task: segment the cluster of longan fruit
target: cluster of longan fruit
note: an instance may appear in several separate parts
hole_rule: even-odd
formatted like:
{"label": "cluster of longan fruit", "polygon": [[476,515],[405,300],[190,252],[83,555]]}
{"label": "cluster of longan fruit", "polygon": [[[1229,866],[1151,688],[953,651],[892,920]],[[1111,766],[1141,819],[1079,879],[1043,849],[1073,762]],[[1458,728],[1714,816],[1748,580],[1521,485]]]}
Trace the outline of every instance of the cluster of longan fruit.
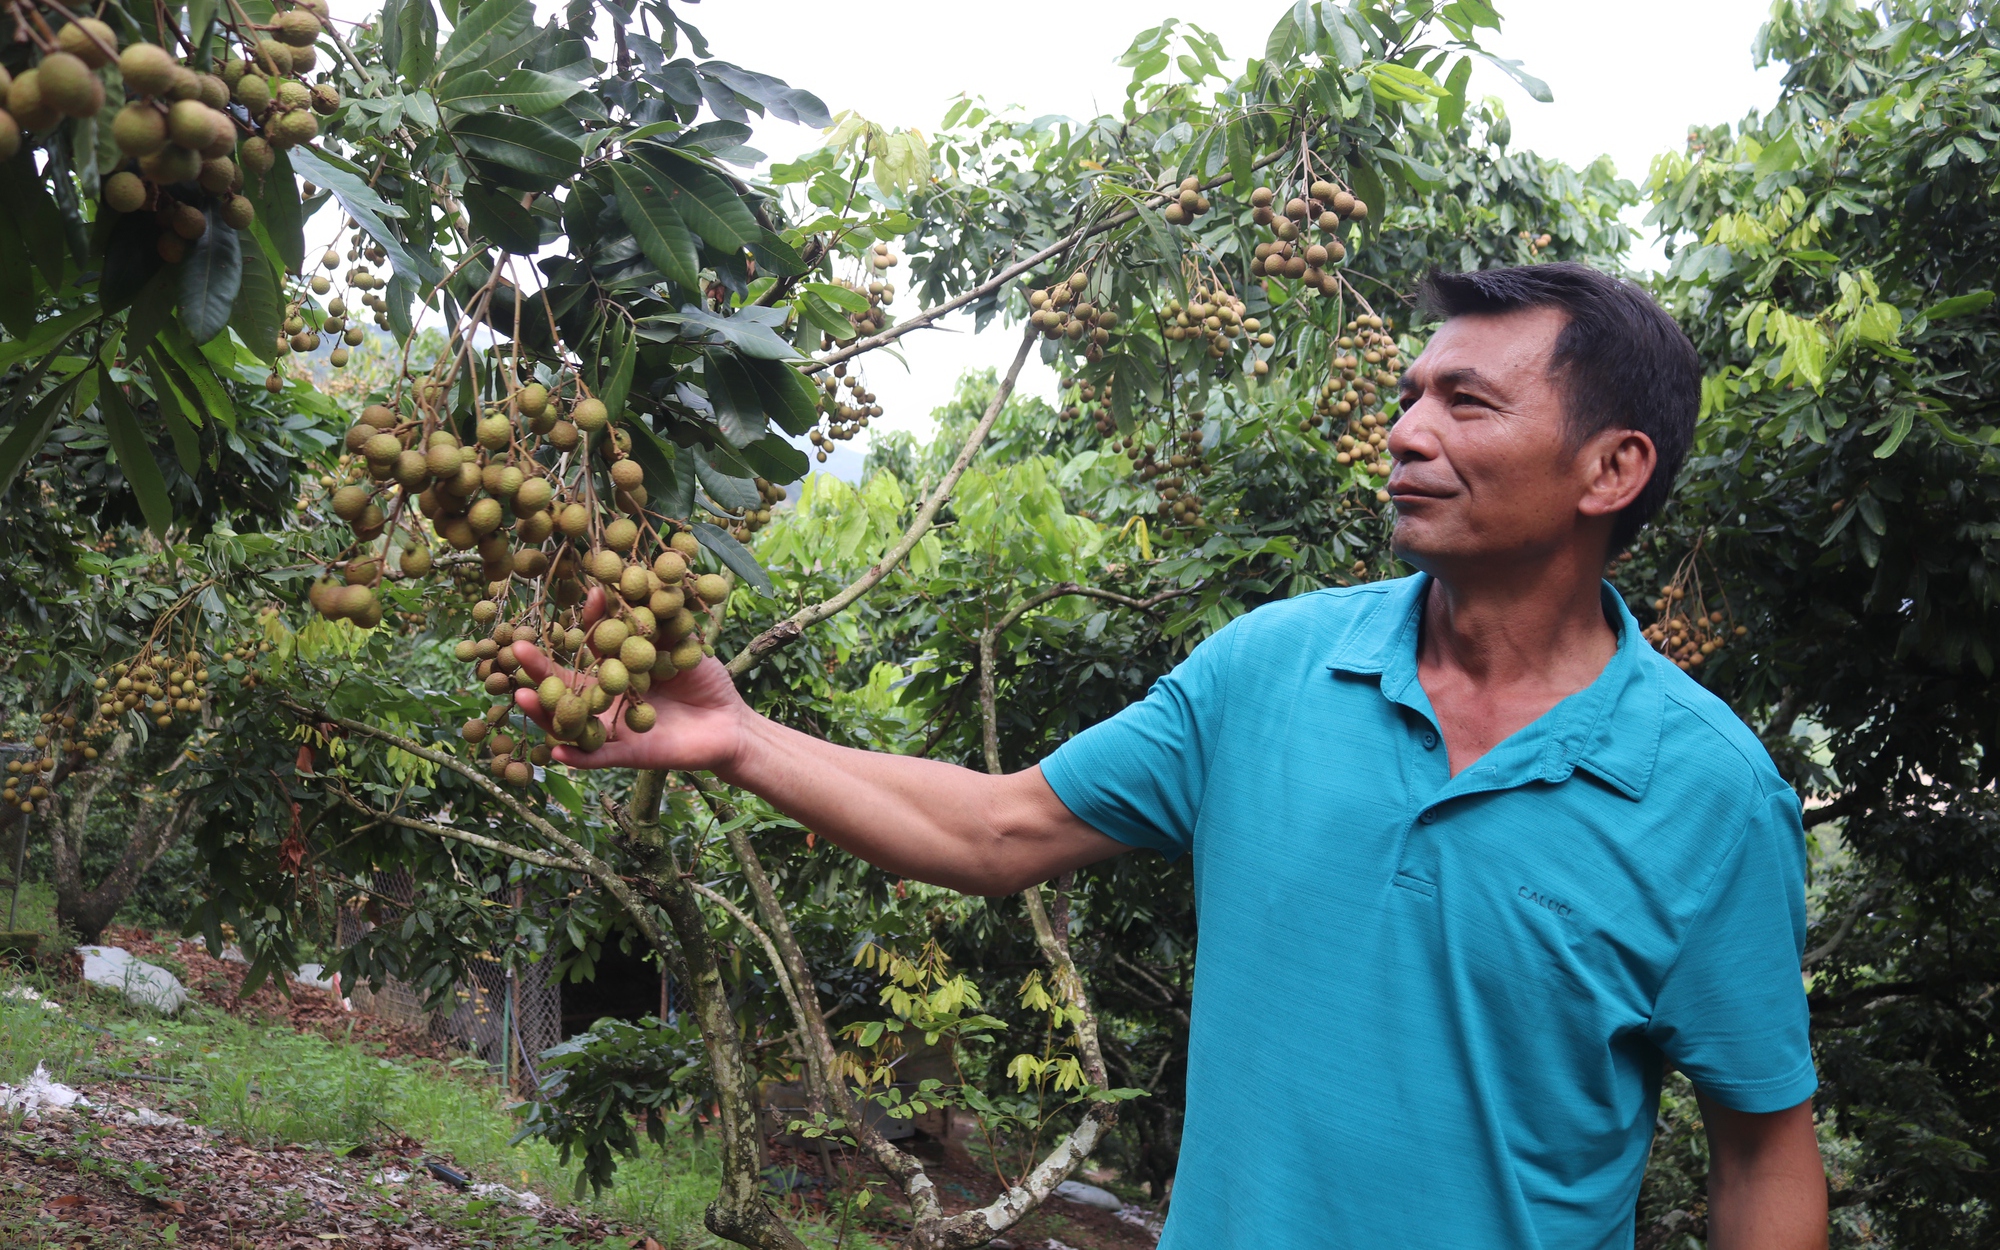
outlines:
{"label": "cluster of longan fruit", "polygon": [[[51,756],[39,753],[47,749],[50,739],[46,733],[38,733],[33,741],[38,753],[27,760],[11,760],[7,762],[5,782],[0,784],[0,801],[15,807],[24,814],[33,814],[35,803],[48,796],[48,784],[53,778],[56,760]],[[96,753],[95,748],[90,748],[92,758]],[[44,723],[49,719],[45,713]]]}
{"label": "cluster of longan fruit", "polygon": [[[1295,281],[1327,298],[1338,294],[1341,285],[1330,269],[1346,258],[1346,246],[1338,236],[1344,223],[1365,218],[1369,207],[1349,192],[1321,179],[1312,183],[1304,195],[1292,197],[1279,206],[1276,192],[1265,186],[1252,191],[1253,220],[1272,229],[1274,239],[1256,245],[1250,267],[1252,275]],[[1322,236],[1317,241],[1307,241],[1305,232],[1315,225]]]}
{"label": "cluster of longan fruit", "polygon": [[[566,548],[559,556],[603,588],[602,609],[586,627],[584,613],[552,611],[536,596],[508,620],[512,585],[495,583],[496,596],[473,605],[472,620],[490,629],[484,637],[461,640],[454,651],[458,659],[474,665],[474,676],[489,695],[510,697],[462,726],[461,736],[476,748],[484,744],[499,776],[512,784],[524,784],[532,775],[527,763],[546,763],[547,753],[521,760],[512,736],[493,732],[510,721],[513,689],[534,689],[550,719],[549,737],[587,751],[595,750],[622,727],[642,734],[653,727],[657,713],[644,697],[651,687],[698,665],[708,652],[697,614],[715,612],[726,600],[733,584],[724,574],[694,572],[700,546],[690,533],[675,533],[649,562],[613,524],[606,529],[606,545],[575,556]],[[565,663],[568,674],[552,672],[538,683],[530,679],[511,646],[516,641],[533,642]],[[613,713],[611,729],[598,717]]]}
{"label": "cluster of longan fruit", "polygon": [[1205,214],[1211,210],[1211,204],[1207,196],[1202,192],[1200,179],[1190,176],[1182,181],[1172,202],[1167,205],[1161,215],[1168,225],[1179,226],[1189,224],[1197,217]]}
{"label": "cluster of longan fruit", "polygon": [[1062,389],[1066,392],[1075,387],[1076,397],[1062,408],[1060,415],[1067,422],[1089,417],[1101,437],[1110,438],[1116,431],[1116,422],[1112,407],[1113,382],[1107,379],[1100,385],[1087,381],[1080,382],[1065,376],[1061,380]]}
{"label": "cluster of longan fruit", "polygon": [[1170,433],[1156,446],[1129,435],[1112,443],[1115,449],[1123,451],[1135,461],[1135,476],[1152,487],[1158,497],[1156,512],[1158,519],[1166,523],[1198,526],[1203,523],[1203,510],[1207,503],[1196,488],[1197,481],[1214,471],[1204,453],[1204,438],[1201,428],[1202,412],[1189,413],[1190,427],[1177,434]]}
{"label": "cluster of longan fruit", "polygon": [[742,514],[728,513],[714,514],[714,523],[740,542],[744,542],[771,522],[774,508],[786,498],[785,489],[761,477],[754,477],[753,484],[760,496],[760,506],[745,510]]}
{"label": "cluster of longan fruit", "polygon": [[[895,299],[895,289],[884,278],[879,276],[861,284],[837,280],[837,284],[864,296],[869,303],[865,312],[850,312],[847,316],[853,332],[843,343],[851,342],[858,338],[879,333],[894,321],[884,307]],[[868,267],[878,275],[898,264],[899,260],[884,242],[876,242],[868,252]]]}
{"label": "cluster of longan fruit", "polygon": [[1029,321],[1049,340],[1065,339],[1082,347],[1086,359],[1093,361],[1101,359],[1119,319],[1114,310],[1094,306],[1087,296],[1088,272],[1077,271],[1064,280],[1054,282],[1043,288],[1029,288],[1027,299],[1031,310]]}
{"label": "cluster of longan fruit", "polygon": [[[328,505],[363,544],[383,536],[393,521],[405,535],[398,566],[406,577],[423,577],[433,568],[430,545],[417,516],[453,550],[477,552],[488,583],[518,576],[537,580],[550,573],[561,553],[604,527],[597,473],[603,471],[603,491],[627,517],[641,513],[646,497],[643,468],[629,457],[629,434],[608,430],[608,411],[598,398],[578,397],[564,410],[543,383],[530,383],[481,411],[472,446],[464,446],[441,411],[448,398],[445,383],[426,376],[411,387],[412,412],[380,403],[369,405],[346,436],[345,481],[332,490]],[[364,554],[342,564],[340,581],[323,577],[312,589],[312,602],[325,616],[369,626],[379,623],[381,608],[373,588],[384,574],[382,562]],[[547,591],[570,604],[582,601],[582,586],[574,576],[552,578]],[[611,528],[630,528],[636,540],[637,524],[622,517]],[[555,556],[542,548],[559,531]],[[595,451],[602,465],[592,466],[587,451]]]}
{"label": "cluster of longan fruit", "polygon": [[1321,385],[1313,413],[1299,423],[1302,432],[1326,427],[1326,437],[1335,444],[1338,464],[1360,464],[1378,477],[1386,477],[1392,467],[1387,454],[1387,433],[1390,422],[1382,408],[1395,393],[1400,380],[1401,352],[1393,337],[1393,320],[1369,313],[1349,321],[1334,346],[1341,354],[1334,358],[1331,376]]}
{"label": "cluster of longan fruit", "polygon": [[206,660],[193,647],[178,655],[155,655],[149,647],[129,660],[113,665],[106,675],[93,682],[98,697],[97,718],[107,722],[126,712],[138,712],[151,717],[157,729],[173,726],[177,716],[199,715],[213,694]]}
{"label": "cluster of longan fruit", "polygon": [[1684,671],[1700,667],[1733,640],[1748,635],[1747,626],[1729,626],[1727,614],[1720,610],[1703,611],[1700,605],[1688,606],[1686,587],[1669,583],[1661,587],[1660,596],[1651,601],[1658,618],[1643,629],[1642,636]]}
{"label": "cluster of longan fruit", "polygon": [[231,228],[246,229],[254,219],[254,208],[242,192],[244,169],[260,175],[272,168],[276,151],[311,141],[318,133],[317,114],[330,114],[340,107],[340,93],[329,84],[308,85],[302,78],[318,62],[314,44],[324,30],[324,0],[279,12],[239,57],[196,67],[157,45],[138,40],[119,50],[111,25],[91,17],[63,25],[37,64],[5,84],[8,113],[0,126],[0,159],[18,149],[21,130],[48,130],[65,117],[95,117],[106,101],[101,71],[115,65],[126,102],[111,121],[111,139],[124,160],[101,181],[100,194],[106,209],[123,214],[151,211],[161,227],[155,247],[164,261],[177,264],[207,231],[209,207]]}
{"label": "cluster of longan fruit", "polygon": [[[840,361],[819,381],[821,422],[808,432],[808,438],[815,448],[817,460],[824,464],[835,443],[850,440],[874,418],[883,415],[879,397],[867,388],[858,374],[851,375],[846,361]],[[848,392],[844,399],[841,394],[843,388]]]}
{"label": "cluster of longan fruit", "polygon": [[[1227,355],[1235,339],[1248,338],[1266,347],[1275,342],[1257,318],[1247,316],[1244,301],[1219,283],[1197,285],[1190,293],[1189,301],[1185,306],[1177,299],[1170,299],[1162,312],[1162,334],[1170,341],[1196,340],[1205,342],[1209,357],[1220,359]],[[1268,362],[1258,360],[1251,362],[1252,371],[1260,375],[1268,371]]]}

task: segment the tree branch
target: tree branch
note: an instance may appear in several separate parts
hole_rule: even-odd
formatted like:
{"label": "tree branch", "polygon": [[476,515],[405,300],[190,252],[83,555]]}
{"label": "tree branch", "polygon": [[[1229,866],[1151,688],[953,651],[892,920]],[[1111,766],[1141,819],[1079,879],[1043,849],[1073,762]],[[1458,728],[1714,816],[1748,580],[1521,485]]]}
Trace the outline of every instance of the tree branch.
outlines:
{"label": "tree branch", "polygon": [[342,717],[285,699],[283,703],[301,715],[383,741],[419,758],[457,772],[528,825],[551,844],[560,848],[627,911],[643,937],[664,954],[666,938],[641,900],[615,870],[485,775],[455,756],[431,748],[416,741],[349,718]]}
{"label": "tree branch", "polygon": [[1801,961],[1801,970],[1806,970],[1825,959],[1840,947],[1853,928],[1856,922],[1876,893],[1875,887],[1870,887],[1857,896],[1835,933],[1823,944],[1805,954]]}
{"label": "tree branch", "polygon": [[349,806],[371,818],[443,839],[454,840],[541,867],[584,874],[583,866],[571,860],[523,848],[499,839],[405,816],[367,805],[343,786],[334,788],[337,795]]}
{"label": "tree branch", "polygon": [[810,1049],[808,1076],[819,1099],[830,1103],[860,1145],[901,1187],[919,1226],[944,1218],[943,1207],[922,1163],[887,1140],[867,1121],[853,1093],[838,1076],[837,1056],[810,970],[781,903],[747,833],[741,826],[729,827],[738,813],[723,795],[722,785],[711,777],[689,775],[725,828],[725,836],[743,871],[744,877],[799,992],[796,1002],[804,1042]]}
{"label": "tree branch", "polygon": [[[945,315],[996,291],[1049,260],[1070,250],[1094,237],[1137,219],[1140,212],[1135,208],[1116,213],[1081,227],[1025,259],[1004,268],[993,276],[961,294],[867,338],[859,340],[814,361],[801,371],[809,374],[887,344],[907,333],[927,326]],[[1171,189],[1147,193],[1146,200],[1162,203],[1178,195],[1179,186]],[[1253,169],[1261,169],[1290,155],[1288,147],[1254,163]],[[1202,190],[1212,189],[1231,181],[1226,173],[1203,183]]]}
{"label": "tree branch", "polygon": [[855,581],[825,601],[803,609],[761,633],[728,662],[728,672],[740,677],[765,655],[796,640],[806,628],[843,611],[885,578],[933,527],[937,515],[992,428],[1013,389],[1038,333],[1031,328],[1023,337],[1018,352],[982,418],[968,436],[947,473],[923,503],[908,529],[886,554]]}

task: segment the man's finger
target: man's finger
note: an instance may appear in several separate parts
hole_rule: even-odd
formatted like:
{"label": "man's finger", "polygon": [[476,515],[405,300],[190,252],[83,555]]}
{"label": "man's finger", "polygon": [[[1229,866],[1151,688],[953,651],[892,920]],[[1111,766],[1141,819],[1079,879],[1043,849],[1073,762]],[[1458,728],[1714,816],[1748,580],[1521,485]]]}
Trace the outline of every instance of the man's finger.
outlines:
{"label": "man's finger", "polygon": [[551,719],[548,710],[544,708],[537,692],[529,688],[518,688],[515,692],[515,704],[521,711],[545,731],[551,728]]}
{"label": "man's finger", "polygon": [[606,591],[602,585],[593,585],[588,591],[584,605],[582,620],[582,626],[588,633],[605,613]]}
{"label": "man's finger", "polygon": [[616,740],[609,740],[595,751],[587,752],[571,745],[555,745],[553,753],[554,760],[565,765],[588,770],[611,768],[647,768],[658,766],[646,756],[644,745],[645,735],[628,734]]}
{"label": "man's finger", "polygon": [[515,655],[521,666],[537,684],[553,671],[567,680],[569,675],[566,671],[560,671],[549,656],[534,643],[526,641],[517,641],[512,644]]}

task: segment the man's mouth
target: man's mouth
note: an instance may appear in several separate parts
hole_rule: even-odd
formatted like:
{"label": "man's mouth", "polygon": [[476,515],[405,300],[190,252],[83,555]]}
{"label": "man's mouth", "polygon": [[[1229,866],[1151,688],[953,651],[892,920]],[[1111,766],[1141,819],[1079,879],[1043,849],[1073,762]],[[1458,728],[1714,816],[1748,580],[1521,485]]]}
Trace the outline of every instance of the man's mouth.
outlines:
{"label": "man's mouth", "polygon": [[1386,486],[1393,502],[1403,500],[1441,499],[1449,495],[1448,491],[1428,487],[1392,473]]}

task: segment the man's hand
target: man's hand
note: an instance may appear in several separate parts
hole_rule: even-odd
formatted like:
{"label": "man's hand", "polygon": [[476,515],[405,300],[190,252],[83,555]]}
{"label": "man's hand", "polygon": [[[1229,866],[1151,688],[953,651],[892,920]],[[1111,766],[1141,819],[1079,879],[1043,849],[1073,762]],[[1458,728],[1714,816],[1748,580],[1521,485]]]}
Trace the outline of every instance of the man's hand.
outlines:
{"label": "man's hand", "polygon": [[[711,657],[670,680],[653,684],[644,697],[658,715],[653,728],[640,734],[621,724],[614,726],[614,713],[602,713],[608,740],[595,752],[585,752],[572,745],[555,745],[554,759],[573,767],[702,770],[727,775],[736,761],[755,713],[746,705],[723,664]],[[513,650],[522,667],[537,684],[552,672],[564,677],[574,689],[579,685],[570,671],[562,669],[532,643],[516,642]],[[546,731],[550,728],[549,711],[532,688],[516,690],[516,705]]]}
{"label": "man's hand", "polygon": [[1826,1181],[1809,1101],[1783,1111],[1761,1114],[1736,1111],[1698,1092],[1710,1149],[1708,1243],[1712,1250],[1824,1250],[1828,1240]]}
{"label": "man's hand", "polygon": [[[708,657],[700,665],[650,688],[645,698],[658,714],[654,726],[640,734],[619,723],[613,740],[612,712],[602,714],[608,741],[593,753],[558,744],[553,758],[574,767],[703,770],[762,796],[788,815],[850,852],[890,872],[974,894],[1006,894],[1128,849],[1073,816],[1035,768],[998,778],[938,761],[842,748],[774,723],[745,704],[724,665]],[[514,652],[528,676],[539,683],[553,671],[577,687],[574,674],[562,669],[530,642],[516,642]],[[547,731],[550,712],[531,688],[514,695],[521,710]],[[586,626],[602,611],[602,591],[594,589],[586,606]]]}

